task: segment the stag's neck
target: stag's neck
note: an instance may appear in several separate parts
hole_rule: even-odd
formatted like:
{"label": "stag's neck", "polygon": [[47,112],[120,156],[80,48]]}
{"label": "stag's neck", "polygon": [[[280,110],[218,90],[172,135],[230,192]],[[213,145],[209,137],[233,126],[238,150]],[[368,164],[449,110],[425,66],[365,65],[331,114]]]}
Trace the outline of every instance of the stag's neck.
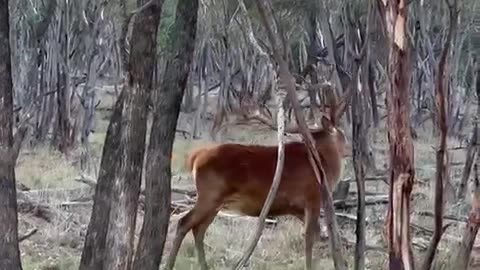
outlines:
{"label": "stag's neck", "polygon": [[328,143],[317,144],[317,149],[321,159],[329,185],[331,191],[335,186],[343,172],[343,167],[344,163],[343,159],[338,150],[335,146],[335,144],[330,143],[326,142]]}

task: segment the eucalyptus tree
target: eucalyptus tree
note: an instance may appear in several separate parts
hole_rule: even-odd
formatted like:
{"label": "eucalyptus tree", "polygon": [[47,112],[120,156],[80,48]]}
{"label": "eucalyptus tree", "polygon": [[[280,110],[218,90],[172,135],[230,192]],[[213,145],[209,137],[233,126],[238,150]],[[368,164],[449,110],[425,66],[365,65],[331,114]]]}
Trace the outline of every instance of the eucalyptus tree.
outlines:
{"label": "eucalyptus tree", "polygon": [[13,141],[13,89],[10,54],[10,36],[9,15],[8,0],[0,0],[0,49],[0,89],[0,221],[0,233],[2,237],[0,241],[0,269],[22,270],[18,241],[18,220],[16,195],[15,164]]}
{"label": "eucalyptus tree", "polygon": [[146,172],[145,184],[146,188],[145,201],[145,213],[142,228],[133,266],[134,269],[157,270],[161,262],[163,250],[166,240],[170,216],[171,190],[171,158],[180,109],[193,59],[193,55],[196,42],[197,28],[197,19],[200,0],[177,0],[175,20],[168,33],[169,37],[166,50],[167,61],[165,71],[161,85],[152,91],[153,107],[153,120],[151,130],[146,162]]}
{"label": "eucalyptus tree", "polygon": [[104,144],[99,176],[95,191],[94,202],[91,219],[88,228],[80,264],[80,269],[130,269],[133,258],[133,243],[143,166],[147,125],[147,101],[151,91],[157,44],[157,33],[163,1],[139,1],[139,6],[130,16],[133,20],[131,43],[129,50],[126,82],[115,104],[108,128]]}

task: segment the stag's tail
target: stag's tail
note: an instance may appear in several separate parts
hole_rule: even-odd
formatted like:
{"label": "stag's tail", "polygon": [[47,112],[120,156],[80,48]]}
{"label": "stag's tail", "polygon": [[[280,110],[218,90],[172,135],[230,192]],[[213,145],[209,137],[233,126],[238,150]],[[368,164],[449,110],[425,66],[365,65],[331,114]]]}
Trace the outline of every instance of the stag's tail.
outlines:
{"label": "stag's tail", "polygon": [[200,148],[193,150],[189,155],[186,161],[186,167],[189,172],[192,172],[194,167],[194,164],[198,156],[206,150],[205,148]]}
{"label": "stag's tail", "polygon": [[188,156],[187,160],[186,158],[186,163],[185,165],[187,170],[190,172],[194,173],[195,165],[195,164],[200,156],[205,153],[209,151],[209,149],[216,145],[204,145],[204,146],[193,149]]}

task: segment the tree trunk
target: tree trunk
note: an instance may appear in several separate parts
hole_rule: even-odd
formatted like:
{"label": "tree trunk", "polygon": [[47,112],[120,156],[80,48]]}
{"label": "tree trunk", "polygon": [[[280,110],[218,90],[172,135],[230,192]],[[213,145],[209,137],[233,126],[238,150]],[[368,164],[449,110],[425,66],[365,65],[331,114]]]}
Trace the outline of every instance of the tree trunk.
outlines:
{"label": "tree trunk", "polygon": [[449,263],[449,267],[445,269],[468,269],[470,258],[474,243],[476,239],[477,234],[480,227],[480,179],[478,174],[480,159],[477,157],[477,164],[475,164],[475,169],[474,187],[472,195],[472,206],[470,212],[468,221],[463,234],[462,241],[458,248],[456,254],[452,258]]}
{"label": "tree trunk", "polygon": [[372,113],[373,123],[374,121],[374,127],[378,129],[380,121],[380,116],[378,110],[377,100],[375,88],[375,76],[373,66],[373,64],[368,60],[366,64],[367,64],[368,68],[365,68],[364,72],[368,74],[365,76],[367,77],[370,100]]}
{"label": "tree trunk", "polygon": [[320,14],[319,19],[320,28],[325,39],[325,42],[328,49],[328,53],[327,58],[329,62],[333,68],[334,84],[341,90],[338,92],[342,93],[346,90],[349,83],[345,76],[341,76],[340,72],[341,68],[339,59],[337,46],[335,38],[329,21],[330,13],[326,3],[322,1],[322,5],[319,9]]}
{"label": "tree trunk", "polygon": [[[367,103],[367,94],[359,90],[359,79],[361,78],[363,91],[367,89],[368,69],[370,58],[369,48],[370,44],[369,39],[370,27],[372,24],[372,13],[373,7],[369,2],[366,24],[364,29],[361,29],[360,15],[358,11],[358,7],[361,3],[357,1],[348,8],[356,11],[352,17],[350,12],[346,12],[350,22],[348,26],[348,32],[350,41],[347,46],[350,53],[348,58],[353,60],[351,64],[351,68],[352,80],[350,84],[350,91],[352,91],[352,103],[351,107],[352,123],[352,142],[353,164],[357,188],[357,202],[356,243],[354,257],[354,270],[361,270],[365,268],[365,260],[366,240],[365,236],[366,230],[366,223],[365,180],[367,169],[374,168],[373,157],[369,155],[368,151],[367,130],[367,122],[365,110],[368,108]],[[360,66],[362,69],[362,76],[359,76],[360,72]],[[357,33],[364,33],[363,37]]]}
{"label": "tree trunk", "polygon": [[446,41],[445,41],[438,65],[438,68],[435,89],[436,87],[436,98],[438,127],[440,131],[440,141],[436,156],[436,174],[434,207],[435,211],[434,233],[421,269],[424,270],[430,270],[443,232],[444,193],[444,186],[448,182],[448,164],[447,135],[449,126],[448,121],[448,109],[447,94],[448,82],[450,77],[448,57],[451,45],[452,39],[456,33],[457,25],[457,0],[455,0],[453,5],[450,9],[450,24]]}
{"label": "tree trunk", "polygon": [[409,44],[406,32],[408,13],[408,7],[405,0],[391,0],[378,3],[382,16],[385,20],[385,25],[389,38],[390,53],[389,58],[390,87],[387,91],[386,106],[389,113],[387,119],[389,148],[390,152],[390,202],[386,221],[389,252],[390,269],[414,269],[414,260],[410,243],[410,198],[415,175],[413,146],[409,119],[410,113],[409,90],[411,72],[409,62]]}
{"label": "tree trunk", "polygon": [[[122,123],[120,151],[122,159],[118,165],[113,187],[112,205],[106,238],[105,255],[103,269],[130,269],[133,256],[133,244],[137,211],[144,157],[147,117],[147,101],[152,85],[157,43],[157,33],[163,0],[150,2],[148,7],[142,9],[135,19],[132,32],[132,39],[128,69],[127,83],[123,91],[128,91],[125,96],[124,111],[122,115]],[[138,1],[142,5],[146,5],[146,1]]]}
{"label": "tree trunk", "polygon": [[217,109],[215,114],[212,128],[211,135],[212,140],[216,140],[216,135],[217,131],[221,128],[221,124],[227,119],[228,115],[231,111],[231,107],[230,103],[231,95],[230,89],[233,71],[232,70],[233,60],[228,33],[229,33],[227,25],[228,20],[229,19],[225,18],[225,23],[223,36],[222,38],[225,50],[223,56],[223,64],[222,69],[220,73],[221,80],[221,84],[219,90],[217,100]]}
{"label": "tree trunk", "polygon": [[[80,163],[81,170],[88,173],[92,170],[89,158],[89,139],[90,133],[95,129],[95,105],[97,99],[95,89],[95,85],[97,81],[97,71],[101,63],[101,57],[100,52],[103,45],[101,34],[105,28],[104,16],[100,16],[104,11],[105,2],[99,1],[96,5],[95,10],[88,17],[95,18],[88,28],[90,33],[88,34],[89,42],[86,46],[86,58],[88,59],[86,64],[86,82],[85,82],[81,97],[83,112],[81,127],[81,134],[80,138],[82,149]],[[116,81],[118,82],[121,72],[120,70],[121,62],[117,44],[115,44],[114,52],[117,56]],[[117,87],[117,82],[115,85],[115,93],[117,96]]]}
{"label": "tree trunk", "polygon": [[268,38],[270,42],[275,60],[279,65],[279,74],[282,80],[286,85],[287,97],[292,104],[295,117],[300,128],[301,134],[309,155],[309,161],[318,182],[320,191],[322,198],[322,205],[325,211],[326,221],[330,240],[331,248],[335,269],[340,270],[344,270],[348,269],[347,263],[343,255],[343,249],[338,230],[330,188],[325,182],[325,173],[318,153],[315,149],[312,135],[309,131],[305,120],[301,112],[300,105],[295,93],[295,79],[288,69],[288,65],[285,59],[286,55],[286,45],[283,36],[276,26],[275,19],[273,13],[272,4],[270,0],[263,0],[261,1],[256,1],[257,7],[260,12],[262,24],[267,29]]}
{"label": "tree trunk", "polygon": [[352,98],[352,125],[353,155],[353,163],[357,188],[358,203],[357,210],[356,237],[356,242],[354,262],[354,269],[360,270],[365,268],[365,252],[366,246],[365,231],[366,227],[365,214],[365,174],[366,176],[365,164],[367,157],[363,146],[366,142],[365,118],[363,110],[364,104],[364,96],[356,86],[358,79],[358,64],[355,64],[353,76],[353,80],[352,89],[353,93]]}
{"label": "tree trunk", "polygon": [[121,155],[120,148],[121,117],[123,112],[125,91],[122,91],[115,104],[108,128],[104,145],[98,180],[95,191],[93,208],[90,221],[88,227],[80,263],[79,270],[103,269],[103,262],[105,247],[105,243],[110,213],[112,196],[111,190],[118,164],[118,157]]}
{"label": "tree trunk", "polygon": [[[475,147],[475,145],[478,141],[479,135],[479,130],[478,125],[479,124],[475,123],[470,141],[467,148],[467,152],[465,165],[463,169],[461,181],[456,195],[458,201],[464,198],[468,181],[470,176],[473,164],[476,155],[478,155],[478,147]],[[477,97],[480,101],[480,96],[478,96],[480,93],[480,64],[477,64],[476,71],[476,87]],[[480,117],[480,103],[477,103],[477,117]]]}
{"label": "tree trunk", "polygon": [[57,125],[56,129],[57,135],[57,146],[60,152],[67,154],[72,147],[74,142],[71,139],[72,126],[70,120],[70,113],[71,107],[70,103],[71,99],[70,88],[69,53],[69,49],[68,42],[69,44],[68,34],[69,18],[68,1],[66,1],[60,13],[58,39],[58,44],[60,47],[61,53],[57,63],[57,101],[58,105],[57,110]]}
{"label": "tree trunk", "polygon": [[205,37],[201,44],[199,50],[200,51],[199,55],[198,68],[198,79],[199,85],[198,94],[196,98],[196,108],[195,117],[192,129],[191,138],[189,139],[193,140],[199,137],[201,131],[199,131],[199,127],[202,116],[203,107],[202,100],[202,96],[203,94],[207,95],[206,89],[207,87],[206,75],[207,61],[207,47],[208,41]]}
{"label": "tree trunk", "polygon": [[0,233],[1,237],[0,244],[0,269],[17,270],[22,270],[18,241],[18,223],[15,173],[14,169],[15,163],[13,149],[13,89],[11,69],[11,61],[9,35],[10,33],[9,23],[8,0],[0,0],[0,99]]}
{"label": "tree trunk", "polygon": [[[306,4],[308,17],[307,24],[306,28],[308,29],[309,43],[307,53],[307,64],[304,73],[310,76],[310,80],[312,85],[316,85],[318,83],[317,64],[317,56],[318,46],[317,41],[318,39],[316,31],[317,29],[317,20],[319,5],[319,1],[311,1],[311,4],[307,5]],[[314,87],[307,88],[310,99],[310,108],[312,112],[315,111],[318,106],[317,99],[316,100],[318,88]]]}
{"label": "tree trunk", "polygon": [[[478,154],[476,158],[476,163],[474,166],[474,171],[475,175],[474,180],[474,186],[472,194],[472,205],[467,225],[465,229],[462,241],[457,254],[453,258],[451,266],[449,269],[467,269],[472,250],[480,225],[480,177],[479,173],[480,167],[480,158]],[[480,66],[477,62],[476,70],[477,76],[476,84],[477,102],[480,102]],[[474,125],[475,130],[478,132],[479,119],[480,115],[480,103],[477,112],[477,118]],[[478,133],[475,141],[477,152],[480,150],[480,138]]]}
{"label": "tree trunk", "polygon": [[160,18],[161,8],[161,3],[154,1],[140,11],[134,23],[127,82],[116,103],[107,133],[98,182],[96,190],[92,215],[87,234],[81,261],[80,269],[130,269],[133,252],[133,241],[143,164],[145,144],[147,111],[146,101],[152,85],[157,30]]}
{"label": "tree trunk", "polygon": [[153,93],[154,102],[154,110],[146,168],[146,189],[144,221],[137,250],[135,256],[134,269],[157,270],[161,262],[163,250],[166,238],[170,215],[171,163],[172,148],[175,137],[175,132],[183,95],[191,65],[196,37],[197,13],[199,4],[199,0],[178,0],[177,10],[173,33],[178,36],[171,37],[169,47],[170,59],[167,64],[164,80],[160,88]]}

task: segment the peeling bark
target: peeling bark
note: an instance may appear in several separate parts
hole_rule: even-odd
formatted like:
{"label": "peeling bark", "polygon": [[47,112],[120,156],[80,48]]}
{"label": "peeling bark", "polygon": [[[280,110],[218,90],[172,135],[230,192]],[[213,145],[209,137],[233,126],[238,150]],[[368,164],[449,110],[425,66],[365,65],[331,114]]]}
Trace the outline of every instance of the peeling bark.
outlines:
{"label": "peeling bark", "polygon": [[387,118],[389,148],[390,152],[390,200],[386,222],[386,227],[389,249],[389,269],[414,269],[414,260],[410,243],[410,198],[415,176],[413,142],[412,144],[411,130],[409,118],[410,114],[410,104],[409,100],[411,68],[409,62],[409,45],[405,29],[407,24],[408,8],[405,0],[378,1],[381,14],[385,21],[385,25],[389,40],[390,53],[388,71],[390,75],[390,86],[387,91],[386,104],[388,113]]}

